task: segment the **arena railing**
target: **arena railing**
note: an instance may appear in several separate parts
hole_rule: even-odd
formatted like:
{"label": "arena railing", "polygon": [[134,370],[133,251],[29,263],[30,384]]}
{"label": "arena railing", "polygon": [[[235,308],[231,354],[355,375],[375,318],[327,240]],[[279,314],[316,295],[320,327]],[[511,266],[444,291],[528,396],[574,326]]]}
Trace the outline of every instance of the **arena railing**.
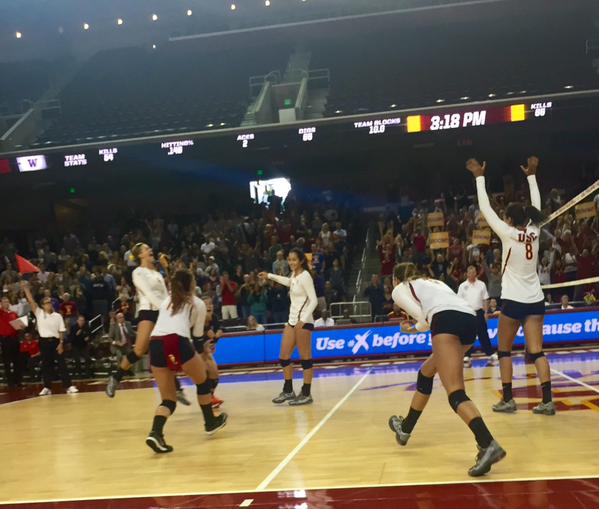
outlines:
{"label": "arena railing", "polygon": [[366,301],[353,301],[349,302],[339,302],[331,303],[330,310],[331,317],[335,320],[345,320],[349,319],[361,323],[365,323],[372,319],[372,306],[370,302]]}
{"label": "arena railing", "polygon": [[104,323],[103,316],[99,314],[98,315],[89,320],[88,324],[90,329],[91,334],[94,335],[104,327]]}

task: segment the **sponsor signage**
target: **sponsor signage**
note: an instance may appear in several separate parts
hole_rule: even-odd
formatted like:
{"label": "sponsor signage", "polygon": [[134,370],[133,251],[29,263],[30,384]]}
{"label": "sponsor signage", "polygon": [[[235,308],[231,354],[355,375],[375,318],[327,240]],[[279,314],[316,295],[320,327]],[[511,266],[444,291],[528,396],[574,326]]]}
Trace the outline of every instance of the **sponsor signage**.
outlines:
{"label": "sponsor signage", "polygon": [[[346,359],[358,357],[427,353],[431,351],[431,337],[429,332],[412,334],[401,333],[398,325],[376,325],[371,327],[315,329],[312,335],[313,359]],[[261,333],[256,335],[224,336],[217,346],[216,359],[219,364],[237,364],[274,363],[278,361],[282,335],[279,331]],[[599,341],[599,313],[596,309],[576,312],[546,314],[543,333],[545,345],[573,342]],[[497,318],[488,321],[488,332],[493,345],[497,347]],[[517,334],[515,345],[524,345],[524,335],[521,327]],[[295,352],[294,360],[299,358]]]}

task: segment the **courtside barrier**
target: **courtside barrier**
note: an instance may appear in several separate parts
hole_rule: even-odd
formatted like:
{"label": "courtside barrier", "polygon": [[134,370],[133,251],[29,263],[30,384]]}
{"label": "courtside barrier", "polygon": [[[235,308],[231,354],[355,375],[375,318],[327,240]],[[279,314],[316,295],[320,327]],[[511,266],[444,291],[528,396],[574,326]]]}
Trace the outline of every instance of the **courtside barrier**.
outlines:
{"label": "courtside barrier", "polygon": [[[427,353],[431,351],[431,342],[430,333],[405,334],[400,331],[398,324],[365,324],[319,329],[315,329],[312,336],[313,359],[318,360],[346,359],[385,356],[397,356]],[[279,358],[279,349],[283,331],[267,331],[256,334],[239,334],[225,335],[218,343],[215,356],[219,365],[240,365],[277,363]],[[546,347],[572,343],[599,342],[599,307],[549,312],[545,315],[544,331],[544,343]],[[489,335],[494,346],[497,347],[497,319],[492,319],[488,321]],[[519,329],[516,341],[516,346],[522,346],[524,342],[523,329]],[[298,358],[296,353],[294,359]]]}

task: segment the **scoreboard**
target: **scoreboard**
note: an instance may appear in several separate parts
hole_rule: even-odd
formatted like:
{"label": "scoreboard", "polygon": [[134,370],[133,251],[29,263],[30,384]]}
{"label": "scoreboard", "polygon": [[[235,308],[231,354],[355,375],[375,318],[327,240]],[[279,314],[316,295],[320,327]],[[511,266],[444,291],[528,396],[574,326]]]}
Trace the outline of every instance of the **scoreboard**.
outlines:
{"label": "scoreboard", "polygon": [[[125,162],[126,156],[137,157],[142,153],[147,159],[201,157],[206,147],[217,148],[225,154],[234,150],[270,149],[298,145],[306,149],[328,141],[327,135],[334,134],[348,143],[360,143],[361,137],[414,136],[420,133],[458,131],[500,124],[519,124],[534,121],[543,122],[557,108],[554,99],[548,98],[544,100],[508,103],[504,102],[486,102],[389,112],[382,114],[359,115],[302,121],[292,124],[273,124],[265,126],[249,126],[165,136],[161,135],[120,142],[116,139],[108,144],[89,143],[70,146],[31,150],[12,154],[0,155],[0,174],[13,173],[25,173],[68,168],[73,171],[81,170],[89,166],[98,167]],[[567,99],[561,97],[559,106],[567,109]]]}

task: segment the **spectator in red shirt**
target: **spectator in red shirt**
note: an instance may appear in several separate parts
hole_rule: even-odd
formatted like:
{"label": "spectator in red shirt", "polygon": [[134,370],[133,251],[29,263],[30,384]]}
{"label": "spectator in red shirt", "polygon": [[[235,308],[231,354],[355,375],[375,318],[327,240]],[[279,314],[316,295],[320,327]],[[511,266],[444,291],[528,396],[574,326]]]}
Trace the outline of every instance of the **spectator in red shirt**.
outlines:
{"label": "spectator in red shirt", "polygon": [[[577,278],[584,279],[598,275],[598,264],[597,257],[592,255],[586,247],[577,259]],[[579,285],[575,287],[574,300],[578,301],[582,300],[584,294],[592,289],[592,285]]]}
{"label": "spectator in red shirt", "polygon": [[39,364],[41,359],[40,353],[39,340],[35,339],[31,333],[26,333],[23,340],[20,345],[19,350],[21,354],[22,366],[26,367],[29,373],[30,379],[33,380],[37,378],[35,375],[36,368]]}
{"label": "spectator in red shirt", "polygon": [[392,275],[395,264],[395,254],[393,250],[391,245],[387,244],[383,248],[381,255],[381,275],[384,277]]}
{"label": "spectator in red shirt", "polygon": [[237,283],[231,280],[228,272],[224,271],[221,278],[222,311],[222,320],[238,320],[237,303],[237,299],[236,295],[238,287]]}
{"label": "spectator in red shirt", "polygon": [[422,264],[425,258],[426,246],[427,240],[425,236],[422,231],[417,231],[413,236],[413,244],[414,244],[416,260],[418,264]]}
{"label": "spectator in red shirt", "polygon": [[62,301],[59,307],[59,312],[63,317],[67,330],[69,330],[73,327],[76,322],[78,314],[77,304],[71,297],[69,293],[64,293],[62,297]]}
{"label": "spectator in red shirt", "polygon": [[448,250],[448,261],[451,262],[456,259],[461,266],[463,264],[464,252],[463,247],[460,242],[459,238],[454,238],[450,247]]}
{"label": "spectator in red shirt", "polygon": [[10,302],[8,297],[2,297],[0,304],[0,343],[2,350],[2,355],[6,380],[9,389],[15,388],[20,386],[22,380],[21,365],[19,361],[19,346],[18,331],[9,323],[19,318],[17,314],[10,310]]}

